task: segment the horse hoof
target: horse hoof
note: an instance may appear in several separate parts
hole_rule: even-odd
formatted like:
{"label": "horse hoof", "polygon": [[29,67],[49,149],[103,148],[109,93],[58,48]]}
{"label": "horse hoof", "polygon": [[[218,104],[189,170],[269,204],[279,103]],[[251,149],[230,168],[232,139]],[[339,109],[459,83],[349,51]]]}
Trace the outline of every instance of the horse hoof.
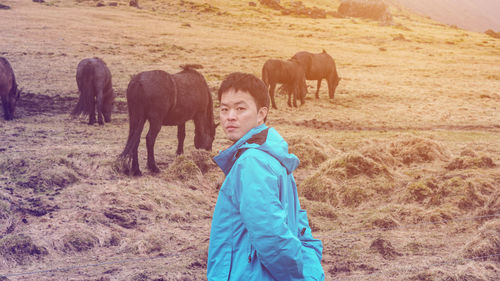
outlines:
{"label": "horse hoof", "polygon": [[139,170],[135,170],[137,171],[134,171],[132,175],[135,177],[137,177],[142,176],[142,172]]}
{"label": "horse hoof", "polygon": [[149,167],[149,170],[153,173],[159,173],[160,171],[161,170],[157,167]]}

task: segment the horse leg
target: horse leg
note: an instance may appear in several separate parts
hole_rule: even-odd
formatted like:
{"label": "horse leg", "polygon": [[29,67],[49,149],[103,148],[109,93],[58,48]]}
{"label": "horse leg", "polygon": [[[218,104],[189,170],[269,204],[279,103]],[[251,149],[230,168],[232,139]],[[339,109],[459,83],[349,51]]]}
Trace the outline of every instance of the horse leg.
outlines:
{"label": "horse leg", "polygon": [[96,121],[95,111],[96,107],[96,102],[95,97],[92,97],[90,100],[89,121],[88,125],[93,125]]}
{"label": "horse leg", "polygon": [[158,116],[154,116],[149,118],[150,127],[146,137],[147,155],[147,165],[150,171],[154,173],[156,173],[160,172],[160,171],[156,164],[154,156],[154,145],[158,134],[160,130],[162,125],[161,120]]}
{"label": "horse leg", "polygon": [[128,145],[129,141],[132,145],[131,149],[132,151],[132,164],[130,173],[134,176],[142,176],[142,172],[140,171],[138,157],[138,146],[139,148],[141,134],[145,123],[145,120],[140,120],[139,122],[134,125],[131,120],[129,136],[129,140],[127,142]]}
{"label": "horse leg", "polygon": [[293,94],[290,90],[290,86],[289,88],[287,84],[285,88],[286,89],[288,98],[287,105],[290,107],[292,107],[291,102],[291,95]]}
{"label": "horse leg", "polygon": [[177,134],[178,140],[178,147],[176,153],[177,155],[184,154],[183,147],[185,136],[185,123],[182,123],[184,124],[178,125],[178,130]]}
{"label": "horse leg", "polygon": [[292,91],[293,95],[293,103],[294,107],[298,107],[297,104],[297,97],[299,88],[298,87],[298,83],[296,82],[294,82],[293,93]]}
{"label": "horse leg", "polygon": [[2,103],[4,114],[4,119],[6,120],[10,120],[10,112],[8,103],[8,99],[6,97],[2,96]]}
{"label": "horse leg", "polygon": [[275,100],[274,95],[275,91],[276,83],[270,83],[270,91],[269,93],[271,98],[272,108],[277,109],[277,107],[275,103]]}
{"label": "horse leg", "polygon": [[319,92],[321,84],[322,79],[318,79],[317,82],[317,90],[315,94],[316,99],[319,99]]}
{"label": "horse leg", "polygon": [[332,78],[328,78],[327,80],[328,84],[328,88],[329,94],[330,99],[333,99],[334,97],[335,92],[334,91],[333,86],[333,82]]}
{"label": "horse leg", "polygon": [[132,159],[131,174],[134,176],[142,176],[142,172],[140,171],[138,159],[138,150],[139,142],[137,142],[137,144],[134,148],[133,146]]}
{"label": "horse leg", "polygon": [[100,125],[104,125],[103,116],[103,92],[101,91],[100,90],[97,94],[97,108],[98,124]]}

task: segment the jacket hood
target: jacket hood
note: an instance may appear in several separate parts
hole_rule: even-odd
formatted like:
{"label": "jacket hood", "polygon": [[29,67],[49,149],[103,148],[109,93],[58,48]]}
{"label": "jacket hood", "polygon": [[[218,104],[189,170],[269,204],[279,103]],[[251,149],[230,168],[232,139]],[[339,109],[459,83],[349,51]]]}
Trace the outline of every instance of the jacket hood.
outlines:
{"label": "jacket hood", "polygon": [[238,158],[246,149],[253,148],[261,150],[276,158],[286,169],[288,174],[292,173],[299,165],[299,160],[295,155],[288,152],[288,144],[274,128],[270,128],[263,124],[252,129],[230,147],[220,152],[214,159],[216,163],[221,169],[227,175]]}

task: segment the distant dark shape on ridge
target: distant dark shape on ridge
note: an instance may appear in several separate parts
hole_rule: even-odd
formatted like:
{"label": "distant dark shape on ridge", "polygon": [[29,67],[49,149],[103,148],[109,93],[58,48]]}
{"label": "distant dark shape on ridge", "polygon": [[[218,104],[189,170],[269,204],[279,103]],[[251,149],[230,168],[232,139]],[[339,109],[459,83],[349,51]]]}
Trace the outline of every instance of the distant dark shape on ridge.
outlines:
{"label": "distant dark shape on ridge", "polygon": [[392,23],[392,16],[389,10],[387,5],[382,1],[378,0],[366,1],[368,0],[343,0],[338,8],[338,14],[342,16],[349,17],[356,17],[370,19],[379,21],[385,23]]}

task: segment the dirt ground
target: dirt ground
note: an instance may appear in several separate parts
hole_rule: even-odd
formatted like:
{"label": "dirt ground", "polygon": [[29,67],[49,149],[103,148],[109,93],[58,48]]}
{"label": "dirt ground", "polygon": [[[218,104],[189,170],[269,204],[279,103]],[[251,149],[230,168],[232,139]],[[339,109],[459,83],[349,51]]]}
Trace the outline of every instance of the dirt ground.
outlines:
{"label": "dirt ground", "polygon": [[[303,208],[307,210],[314,236],[324,241],[323,264],[327,280],[500,280],[500,41],[482,33],[469,32],[432,21],[392,7],[393,24],[386,26],[370,20],[327,16],[324,20],[284,14],[261,5],[251,6],[248,1],[174,1],[140,0],[139,8],[129,7],[128,1],[46,0],[44,4],[27,1],[1,0],[12,9],[0,11],[0,55],[9,59],[23,92],[13,121],[0,120],[0,280],[205,280],[211,216],[224,175],[210,159],[230,144],[219,127],[211,153],[193,148],[194,125],[188,121],[184,155],[176,157],[176,127],[162,127],[155,148],[160,174],[148,172],[144,137],[138,150],[143,177],[129,177],[117,170],[116,159],[124,147],[129,130],[125,91],[132,74],[157,68],[173,73],[180,71],[179,64],[199,63],[214,96],[224,76],[236,70],[260,75],[262,65],[269,58],[287,59],[300,50],[315,52],[327,51],[336,61],[341,80],[334,99],[328,99],[326,82],[322,83],[319,100],[314,98],[315,81],[308,81],[309,91],[305,104],[297,108],[288,108],[285,96],[277,95],[277,110],[271,110],[267,124],[277,129],[289,143],[290,149],[302,162],[295,174]],[[76,66],[81,59],[95,56],[102,58],[110,68],[117,97],[111,124],[88,126],[85,118],[73,119],[68,114],[77,103]],[[340,1],[302,1],[305,5],[335,12]],[[281,1],[282,5],[291,5],[291,1]],[[217,101],[213,112],[218,116]]]}

